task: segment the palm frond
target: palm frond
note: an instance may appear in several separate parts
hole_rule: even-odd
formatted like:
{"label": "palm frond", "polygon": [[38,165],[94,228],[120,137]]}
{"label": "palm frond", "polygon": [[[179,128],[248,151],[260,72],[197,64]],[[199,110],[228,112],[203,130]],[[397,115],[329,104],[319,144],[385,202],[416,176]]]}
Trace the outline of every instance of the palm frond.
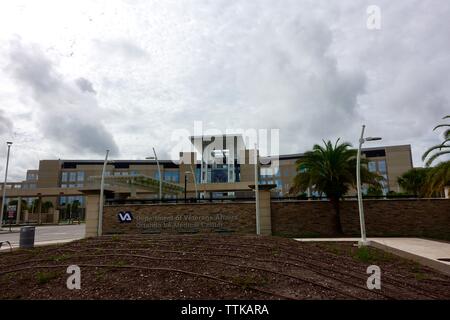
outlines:
{"label": "palm frond", "polygon": [[425,164],[427,168],[428,167],[429,167],[435,159],[436,159],[441,156],[446,154],[450,154],[450,150],[447,150],[443,151],[437,152],[430,157]]}

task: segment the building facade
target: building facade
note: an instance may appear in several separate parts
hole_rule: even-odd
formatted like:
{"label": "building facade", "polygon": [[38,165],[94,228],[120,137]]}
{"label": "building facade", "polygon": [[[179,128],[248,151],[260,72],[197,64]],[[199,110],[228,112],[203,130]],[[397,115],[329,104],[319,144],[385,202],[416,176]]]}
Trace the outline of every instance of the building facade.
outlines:
{"label": "building facade", "polygon": [[[197,146],[195,152],[181,152],[178,160],[159,160],[162,178],[165,181],[177,184],[186,188],[187,197],[210,198],[245,197],[253,197],[253,192],[248,186],[255,183],[255,150],[246,149],[239,136],[222,136],[221,147],[212,147],[204,137],[192,137],[192,143]],[[27,171],[25,180],[19,183],[9,183],[9,188],[33,190],[43,190],[47,188],[59,188],[63,191],[86,187],[92,184],[91,177],[100,176],[102,171],[103,160],[40,160],[38,169]],[[412,168],[411,145],[401,145],[399,146],[388,146],[363,149],[363,155],[368,161],[368,169],[373,172],[377,172],[384,177],[382,185],[384,195],[390,191],[401,192],[396,179],[405,172]],[[302,158],[303,153],[274,156],[270,160],[261,158],[258,170],[260,183],[277,185],[273,192],[275,196],[287,196],[292,186],[293,179],[297,172],[297,161]],[[106,169],[106,176],[134,176],[143,175],[160,180],[157,160],[114,160],[108,162]],[[42,198],[42,202],[51,201],[56,209],[60,209],[77,201],[81,208],[85,205],[83,195],[65,195],[62,191],[60,196],[54,197]],[[148,194],[140,196],[159,198],[158,194]],[[184,197],[184,194],[165,196],[166,197]],[[25,199],[30,204],[33,200],[33,196]],[[200,160],[198,154],[204,154]],[[226,144],[232,139],[233,143]],[[241,147],[235,149],[236,144]]]}

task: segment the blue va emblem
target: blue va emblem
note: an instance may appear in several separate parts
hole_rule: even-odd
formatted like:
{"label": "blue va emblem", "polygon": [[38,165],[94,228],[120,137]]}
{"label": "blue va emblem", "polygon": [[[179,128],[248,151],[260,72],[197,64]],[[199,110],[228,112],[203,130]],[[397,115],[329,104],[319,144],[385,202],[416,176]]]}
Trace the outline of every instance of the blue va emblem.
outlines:
{"label": "blue va emblem", "polygon": [[125,211],[127,212],[119,212],[118,217],[120,223],[129,223],[133,220],[133,216],[132,216],[131,212]]}

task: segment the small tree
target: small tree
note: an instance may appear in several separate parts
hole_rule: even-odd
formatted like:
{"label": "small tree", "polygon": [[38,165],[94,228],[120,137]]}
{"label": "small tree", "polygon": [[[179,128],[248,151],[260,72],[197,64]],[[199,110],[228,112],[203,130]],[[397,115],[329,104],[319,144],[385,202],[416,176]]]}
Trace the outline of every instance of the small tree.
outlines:
{"label": "small tree", "polygon": [[50,208],[53,208],[53,203],[50,201],[46,201],[42,204],[42,208],[43,212],[48,213]]}
{"label": "small tree", "polygon": [[[325,193],[335,209],[337,232],[343,234],[340,218],[340,199],[348,192],[351,187],[356,187],[356,162],[357,150],[351,148],[350,143],[339,143],[339,138],[334,145],[331,141],[324,142],[324,146],[314,145],[312,150],[305,153],[303,157],[297,161],[297,174],[294,178],[293,185],[293,191],[297,193],[306,191],[309,188],[320,193]],[[369,185],[378,185],[381,178],[378,174],[369,172],[366,166],[361,165],[361,181]],[[362,159],[361,164],[367,164],[366,160]]]}
{"label": "small tree", "polygon": [[407,193],[411,195],[418,196],[423,196],[425,192],[425,187],[428,173],[430,169],[424,168],[414,168],[409,170],[399,177],[397,180],[401,188]]}

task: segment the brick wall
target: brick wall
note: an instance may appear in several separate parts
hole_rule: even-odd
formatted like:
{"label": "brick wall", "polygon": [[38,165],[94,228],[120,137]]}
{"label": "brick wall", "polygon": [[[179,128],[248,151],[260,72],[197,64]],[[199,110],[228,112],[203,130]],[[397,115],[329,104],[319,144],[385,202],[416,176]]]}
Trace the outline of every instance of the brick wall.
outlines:
{"label": "brick wall", "polygon": [[[103,230],[104,234],[111,233],[170,233],[213,232],[256,233],[255,212],[255,207],[254,203],[242,202],[235,202],[231,203],[214,203],[180,204],[130,205],[104,206]],[[134,217],[130,223],[120,223],[118,217],[119,211],[130,211]]]}
{"label": "brick wall", "polygon": [[[230,203],[170,204],[105,206],[103,229],[105,233],[153,233],[159,230],[163,233],[232,231],[239,233],[255,233],[255,208],[254,203],[244,202],[234,202]],[[400,200],[365,200],[364,204],[367,232],[368,236],[417,236],[446,239],[450,240],[450,200],[442,199],[404,199]],[[294,237],[336,236],[336,222],[333,208],[328,201],[272,201],[271,206],[272,235]],[[344,233],[349,236],[359,236],[359,218],[357,201],[342,201],[341,206],[341,219]],[[129,223],[120,223],[118,217],[119,211],[130,211],[133,215],[133,220]]]}
{"label": "brick wall", "polygon": [[271,204],[272,226],[272,234],[278,236],[299,237],[322,236],[335,236],[336,224],[335,214],[331,205],[328,201],[273,201]]}
{"label": "brick wall", "polygon": [[[364,200],[364,207],[367,236],[419,236],[446,239],[450,239],[450,201],[446,199],[401,199],[397,200]],[[273,234],[293,237],[310,236],[336,236],[335,229],[334,211],[330,203],[326,201],[281,201],[272,203],[272,226]],[[357,201],[342,201],[341,206],[341,222],[345,234],[359,236],[360,232],[358,206]]]}
{"label": "brick wall", "polygon": [[[447,239],[450,240],[450,200],[446,199],[400,199],[396,200],[364,200],[364,208],[366,227],[368,236],[418,236]],[[351,235],[360,235],[358,206],[356,201],[344,201],[342,207],[342,223],[345,233]]]}

